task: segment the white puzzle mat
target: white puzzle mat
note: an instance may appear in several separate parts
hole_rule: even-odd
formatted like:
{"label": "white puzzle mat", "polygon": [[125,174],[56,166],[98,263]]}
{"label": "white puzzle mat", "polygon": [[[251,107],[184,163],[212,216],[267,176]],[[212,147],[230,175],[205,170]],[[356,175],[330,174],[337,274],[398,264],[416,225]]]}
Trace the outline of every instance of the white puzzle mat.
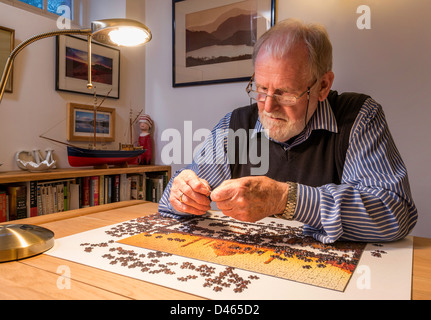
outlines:
{"label": "white puzzle mat", "polygon": [[56,240],[54,247],[45,254],[189,293],[211,299],[259,300],[294,299],[411,299],[411,290],[413,241],[411,237],[393,243],[372,243],[338,242],[332,245],[326,245],[302,234],[302,224],[268,217],[256,223],[239,222],[214,211],[202,217],[198,216],[181,220],[162,217],[156,214],[81,233]]}

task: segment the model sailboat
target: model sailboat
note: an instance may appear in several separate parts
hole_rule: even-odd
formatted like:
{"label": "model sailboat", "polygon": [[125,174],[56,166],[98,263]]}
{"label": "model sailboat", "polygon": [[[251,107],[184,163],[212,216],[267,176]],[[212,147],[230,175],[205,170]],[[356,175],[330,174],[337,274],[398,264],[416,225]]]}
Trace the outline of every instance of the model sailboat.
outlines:
{"label": "model sailboat", "polygon": [[81,148],[73,146],[67,146],[69,164],[73,167],[93,166],[114,165],[121,165],[128,164],[135,161],[139,156],[145,152],[145,150],[94,150]]}
{"label": "model sailboat", "polygon": [[120,150],[96,150],[96,138],[97,132],[96,123],[96,112],[103,102],[97,107],[95,102],[93,121],[94,133],[94,149],[86,149],[74,146],[68,145],[67,149],[68,153],[68,158],[69,164],[73,167],[92,166],[115,165],[122,165],[137,161],[135,160],[146,151],[140,147],[134,147],[132,141],[132,124],[136,121],[132,121],[132,114],[130,118],[130,144],[120,144]]}

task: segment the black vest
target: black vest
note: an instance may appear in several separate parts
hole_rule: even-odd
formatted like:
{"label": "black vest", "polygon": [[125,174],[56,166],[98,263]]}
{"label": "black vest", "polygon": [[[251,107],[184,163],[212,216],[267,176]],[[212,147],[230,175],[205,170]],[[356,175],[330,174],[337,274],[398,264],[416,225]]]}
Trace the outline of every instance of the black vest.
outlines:
{"label": "black vest", "polygon": [[[349,139],[352,126],[361,108],[368,96],[354,93],[344,93],[340,95],[335,91],[331,91],[327,97],[338,124],[338,134],[324,130],[313,130],[309,138],[300,144],[293,147],[286,151],[283,146],[270,140],[269,145],[269,168],[266,176],[278,181],[284,182],[289,181],[315,187],[331,183],[339,184],[341,181],[347,149],[349,144]],[[230,160],[230,166],[232,178],[237,178],[251,175],[251,168],[262,166],[256,163],[256,159],[250,161],[249,154],[254,154],[249,149],[256,145],[258,157],[264,157],[260,153],[261,139],[266,139],[264,134],[259,133],[254,139],[247,139],[247,143],[235,143],[235,153]],[[235,132],[242,127],[248,132],[254,129],[258,116],[257,104],[233,110],[230,122],[230,128]],[[246,152],[247,163],[239,158]]]}

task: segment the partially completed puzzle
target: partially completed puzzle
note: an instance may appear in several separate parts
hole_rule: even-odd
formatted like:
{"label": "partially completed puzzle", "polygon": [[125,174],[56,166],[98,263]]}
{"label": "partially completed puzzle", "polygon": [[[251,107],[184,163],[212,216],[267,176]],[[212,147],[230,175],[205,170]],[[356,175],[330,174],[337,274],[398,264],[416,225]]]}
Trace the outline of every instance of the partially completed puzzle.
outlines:
{"label": "partially completed puzzle", "polygon": [[[344,290],[357,264],[365,246],[363,243],[339,243],[335,245],[324,245],[315,241],[311,238],[303,236],[301,228],[287,227],[274,221],[270,225],[245,223],[233,221],[228,221],[222,217],[212,219],[199,217],[195,217],[184,221],[170,221],[164,226],[150,227],[149,231],[118,241],[122,243],[159,251],[242,269],[290,280],[306,283],[340,291]],[[146,221],[152,221],[151,217]]]}
{"label": "partially completed puzzle", "polygon": [[[319,294],[331,292],[337,296],[344,293],[365,251],[367,259],[382,260],[388,256],[388,250],[384,244],[369,244],[353,242],[340,242],[330,245],[325,245],[303,234],[301,224],[277,219],[268,218],[256,223],[247,223],[236,221],[216,212],[203,217],[198,216],[180,220],[162,217],[156,214],[57,240],[56,245],[48,254],[137,278],[210,298],[230,299],[231,298],[264,299],[270,296],[262,287],[270,286],[271,290],[285,290],[298,287]],[[289,297],[287,290],[285,295],[278,293],[277,298]]]}

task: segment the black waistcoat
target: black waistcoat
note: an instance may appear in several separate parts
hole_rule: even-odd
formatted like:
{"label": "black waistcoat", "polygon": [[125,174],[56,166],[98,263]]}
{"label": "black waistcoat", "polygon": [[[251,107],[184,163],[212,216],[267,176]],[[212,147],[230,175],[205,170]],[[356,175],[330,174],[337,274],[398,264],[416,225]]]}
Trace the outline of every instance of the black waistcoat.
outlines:
{"label": "black waistcoat", "polygon": [[[330,183],[340,184],[352,126],[363,104],[369,96],[353,93],[344,93],[339,95],[336,91],[331,91],[327,97],[338,124],[338,134],[324,130],[313,130],[310,136],[306,141],[287,150],[277,143],[269,140],[269,168],[266,174],[262,174],[278,181],[291,181],[315,187]],[[266,139],[264,134],[259,133],[256,138],[248,139],[246,143],[240,143],[236,140],[234,156],[231,152],[230,164],[232,179],[251,175],[251,167],[259,168],[261,164],[256,164],[256,157],[251,161],[249,155],[254,153],[248,149],[256,145],[258,158],[266,157],[260,152],[261,139]],[[256,104],[233,110],[229,128],[235,131],[242,128],[248,132],[254,129],[258,116],[258,109]],[[239,158],[245,151],[247,155],[247,163]],[[228,151],[233,151],[230,147]],[[250,143],[254,139],[256,140]]]}

